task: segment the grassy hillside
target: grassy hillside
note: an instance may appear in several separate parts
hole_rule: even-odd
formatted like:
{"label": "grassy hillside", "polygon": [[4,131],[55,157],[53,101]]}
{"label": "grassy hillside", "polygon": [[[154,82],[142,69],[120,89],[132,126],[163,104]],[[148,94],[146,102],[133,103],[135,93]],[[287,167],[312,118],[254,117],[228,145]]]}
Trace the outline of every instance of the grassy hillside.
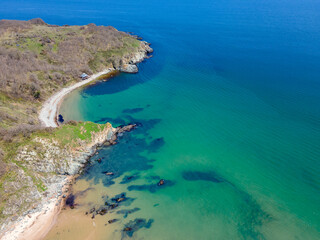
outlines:
{"label": "grassy hillside", "polygon": [[112,128],[111,124],[97,124],[90,122],[71,122],[55,128],[36,129],[22,132],[14,137],[11,142],[1,141],[0,146],[3,150],[5,154],[2,159],[6,164],[6,171],[2,173],[0,184],[0,224],[9,217],[17,216],[29,209],[41,199],[41,195],[47,190],[47,186],[57,175],[62,174],[60,168],[65,172],[71,162],[67,160],[76,155],[75,152],[80,152],[86,150],[86,145],[95,142],[95,134],[103,134]]}
{"label": "grassy hillside", "polygon": [[93,24],[85,26],[59,26],[49,25],[38,19],[27,21],[22,21],[0,20],[0,27],[0,127],[6,128],[21,123],[35,124],[38,122],[36,114],[39,103],[45,99],[58,89],[80,80],[79,76],[84,72],[90,75],[93,73],[109,67],[118,67],[124,59],[129,56],[141,47],[141,42],[126,33],[118,31],[112,27],[97,26]]}
{"label": "grassy hillside", "polygon": [[[63,157],[70,158],[68,150],[73,151],[93,140],[93,133],[104,133],[104,128],[111,126],[91,123],[77,123],[67,124],[55,129],[45,129],[39,125],[38,112],[43,102],[50,96],[61,88],[81,80],[80,76],[83,72],[89,74],[111,67],[118,68],[124,64],[130,63],[131,58],[145,47],[146,43],[140,41],[128,34],[119,31],[112,27],[97,26],[93,24],[82,26],[64,26],[48,25],[39,18],[28,21],[0,20],[0,27],[0,224],[9,217],[14,217],[26,210],[47,190],[48,180],[59,174],[59,169],[67,169],[68,162]],[[57,154],[49,153],[46,145],[50,146]],[[53,158],[48,161],[47,154]],[[23,152],[31,152],[35,155],[27,154]],[[53,172],[47,172],[48,166]]]}

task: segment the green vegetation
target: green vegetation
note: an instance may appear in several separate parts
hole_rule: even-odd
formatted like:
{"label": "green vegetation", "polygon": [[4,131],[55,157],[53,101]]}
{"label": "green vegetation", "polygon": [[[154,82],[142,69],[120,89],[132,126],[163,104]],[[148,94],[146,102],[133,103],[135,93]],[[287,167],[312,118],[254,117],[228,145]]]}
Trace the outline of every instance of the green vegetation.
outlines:
{"label": "green vegetation", "polygon": [[[73,122],[65,124],[55,129],[47,129],[40,126],[38,118],[38,112],[44,100],[60,89],[81,80],[80,75],[84,72],[89,75],[95,72],[111,67],[118,68],[129,60],[135,52],[140,50],[144,45],[134,37],[110,27],[98,26],[91,24],[84,26],[64,26],[48,25],[40,19],[26,21],[0,20],[0,27],[0,225],[7,218],[17,215],[29,209],[33,202],[47,190],[46,181],[49,177],[55,176],[59,170],[67,163],[67,154],[92,141],[93,134],[104,130],[111,124],[97,124],[89,122]],[[49,154],[46,152],[45,143],[61,154],[56,156],[51,156],[51,170],[46,169],[46,163]]]}
{"label": "green vegetation", "polygon": [[[36,128],[29,129],[22,132],[17,131],[17,134],[2,131],[2,134],[10,134],[13,136],[9,139],[0,141],[0,149],[2,149],[0,153],[1,161],[9,169],[0,175],[0,210],[6,208],[9,200],[21,195],[24,190],[32,191],[32,186],[35,186],[39,193],[46,191],[47,187],[43,181],[43,179],[56,174],[55,172],[42,172],[36,169],[33,164],[27,163],[16,157],[25,149],[30,149],[28,150],[36,153],[35,159],[42,161],[48,160],[41,155],[46,151],[45,146],[38,141],[39,138],[50,143],[54,143],[62,149],[70,149],[77,148],[80,140],[85,143],[90,143],[94,134],[111,127],[111,123],[102,124],[98,124],[90,122],[79,122],[71,121],[57,128],[52,129]],[[4,221],[8,216],[1,211],[0,216],[0,223]],[[30,206],[31,203],[23,205],[26,207],[20,209],[18,213],[20,213]],[[24,182],[29,176],[32,184],[28,185]],[[60,164],[61,159],[54,159],[56,165]],[[22,182],[20,176],[25,176]],[[19,172],[20,169],[24,172]]]}
{"label": "green vegetation", "polygon": [[[59,89],[80,80],[80,75],[84,72],[90,75],[95,72],[111,67],[117,68],[133,54],[142,47],[142,43],[134,37],[119,31],[112,27],[98,26],[91,24],[84,26],[63,26],[49,25],[45,23],[40,19],[35,19],[28,21],[0,20],[0,118],[1,122],[0,127],[8,127],[23,123],[38,124],[36,113],[40,103]],[[10,109],[16,109],[11,112]]]}

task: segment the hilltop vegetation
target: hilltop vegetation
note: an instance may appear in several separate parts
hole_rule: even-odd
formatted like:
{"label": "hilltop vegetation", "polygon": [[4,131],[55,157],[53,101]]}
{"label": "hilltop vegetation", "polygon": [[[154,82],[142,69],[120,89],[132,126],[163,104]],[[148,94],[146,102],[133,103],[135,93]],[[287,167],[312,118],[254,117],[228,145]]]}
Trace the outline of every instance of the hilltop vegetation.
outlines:
{"label": "hilltop vegetation", "polygon": [[123,63],[124,59],[129,59],[131,55],[143,46],[142,42],[123,32],[118,31],[112,27],[97,26],[93,24],[85,26],[61,26],[49,25],[45,23],[40,19],[36,19],[27,21],[0,20],[0,98],[1,102],[0,109],[0,117],[1,121],[0,126],[6,128],[21,123],[35,124],[38,122],[36,114],[39,101],[46,99],[55,91],[64,86],[79,80],[80,73],[84,73],[91,74],[109,67],[117,68]]}
{"label": "hilltop vegetation", "polygon": [[[8,218],[13,219],[32,207],[47,190],[49,185],[57,182],[63,171],[68,172],[76,153],[80,151],[88,152],[93,143],[101,141],[103,134],[110,133],[111,124],[80,123],[72,122],[55,129],[43,128],[40,124],[38,118],[38,112],[44,100],[60,89],[81,80],[80,77],[81,73],[91,74],[109,68],[120,69],[124,66],[133,62],[138,54],[145,54],[147,43],[140,41],[135,37],[111,27],[98,26],[91,24],[84,26],[59,26],[46,24],[42,19],[35,19],[28,21],[0,20],[0,26],[0,225]],[[94,137],[99,135],[99,141]]]}
{"label": "hilltop vegetation", "polygon": [[[17,135],[14,140],[10,143],[2,141],[0,145],[6,154],[2,155],[3,161],[7,163],[8,171],[4,172],[1,178],[0,187],[0,225],[9,217],[16,217],[29,210],[31,206],[36,206],[51,184],[57,182],[61,179],[61,175],[70,174],[74,174],[79,164],[85,160],[81,153],[86,152],[106,134],[110,132],[112,128],[111,124],[97,124],[90,122],[70,122],[58,128],[46,128],[32,132],[28,132],[28,136],[21,135]],[[55,194],[60,189],[51,189],[51,193]]]}

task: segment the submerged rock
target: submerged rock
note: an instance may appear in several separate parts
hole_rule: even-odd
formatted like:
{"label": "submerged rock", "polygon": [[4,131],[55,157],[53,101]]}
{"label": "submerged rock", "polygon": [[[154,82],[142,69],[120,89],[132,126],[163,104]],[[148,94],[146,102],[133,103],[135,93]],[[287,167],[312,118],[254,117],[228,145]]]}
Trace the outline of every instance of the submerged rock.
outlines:
{"label": "submerged rock", "polygon": [[120,219],[112,219],[107,221],[109,222],[107,223],[111,224],[118,221]]}
{"label": "submerged rock", "polygon": [[95,212],[100,215],[104,215],[108,212],[107,208],[102,208],[100,209],[99,209]]}
{"label": "submerged rock", "polygon": [[158,186],[160,186],[164,184],[165,183],[164,179],[162,179],[158,182]]}
{"label": "submerged rock", "polygon": [[123,233],[130,237],[132,237],[134,233],[135,232],[142,228],[150,228],[154,220],[152,219],[147,220],[142,218],[137,218],[134,220],[132,220],[128,222],[123,230]]}

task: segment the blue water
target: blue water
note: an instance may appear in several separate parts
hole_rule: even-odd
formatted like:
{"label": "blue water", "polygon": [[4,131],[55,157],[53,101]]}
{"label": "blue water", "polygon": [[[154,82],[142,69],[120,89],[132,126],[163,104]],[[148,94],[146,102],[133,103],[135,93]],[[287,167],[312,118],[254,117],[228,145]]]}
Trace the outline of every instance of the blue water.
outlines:
{"label": "blue water", "polygon": [[[88,120],[102,123],[109,121],[116,125],[137,121],[143,125],[120,138],[118,145],[102,149],[96,158],[102,157],[103,161],[99,164],[93,159],[78,182],[82,187],[86,182],[94,190],[85,198],[77,197],[83,211],[91,206],[94,198],[108,197],[125,192],[128,197],[136,199],[127,206],[120,206],[121,210],[140,208],[110,227],[104,228],[98,224],[102,218],[96,217],[97,231],[92,239],[114,239],[130,237],[122,232],[122,228],[139,217],[146,221],[137,224],[132,238],[140,239],[320,239],[320,7],[320,1],[274,1],[238,0],[162,1],[45,1],[1,1],[0,17],[10,19],[27,19],[39,17],[52,24],[87,24],[93,22],[99,25],[111,25],[122,31],[134,32],[152,44],[155,51],[153,57],[139,65],[140,72],[135,75],[122,74],[117,77],[71,94],[60,109],[65,119]],[[70,220],[69,225],[64,222],[50,233],[51,239],[66,239],[76,236],[80,239],[86,239],[88,232],[73,228],[74,222]],[[159,178],[165,178],[166,184],[162,187],[156,187]],[[107,177],[101,171],[115,171],[115,176]]]}

